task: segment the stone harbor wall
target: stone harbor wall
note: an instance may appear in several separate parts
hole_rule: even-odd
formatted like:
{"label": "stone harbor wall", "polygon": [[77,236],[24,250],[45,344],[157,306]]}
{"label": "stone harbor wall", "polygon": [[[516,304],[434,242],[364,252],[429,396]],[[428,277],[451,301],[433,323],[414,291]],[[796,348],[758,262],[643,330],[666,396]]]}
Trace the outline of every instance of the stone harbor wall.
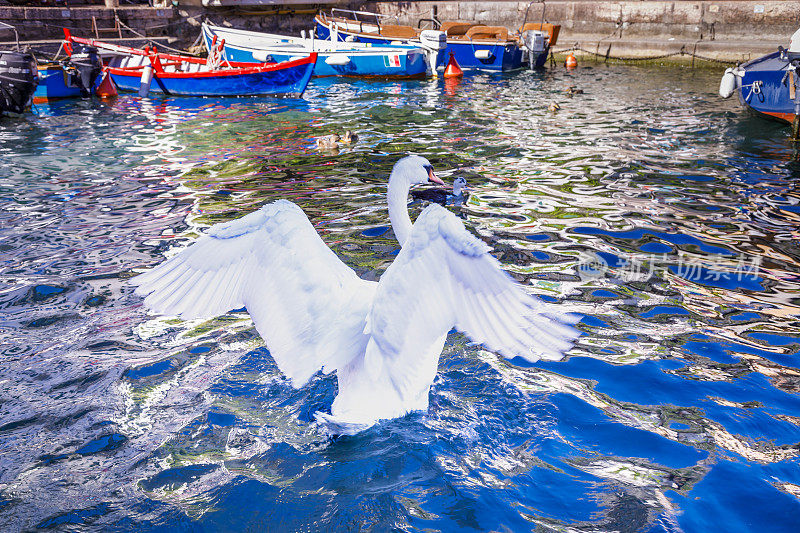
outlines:
{"label": "stone harbor wall", "polygon": [[[542,3],[483,0],[479,1],[423,1],[407,2],[343,0],[338,7],[378,12],[396,18],[397,22],[417,26],[419,19],[471,21],[517,29],[524,20],[551,22],[562,26],[555,52],[571,49],[603,60],[617,57],[642,58],[674,54],[673,59],[691,60],[692,54],[725,61],[743,61],[775,50],[778,45],[788,46],[790,36],[800,27],[800,1],[701,1],[681,0],[659,1],[596,1],[552,0]],[[231,27],[291,35],[314,28],[313,16],[319,8],[329,9],[331,5],[285,3],[264,5],[217,8],[204,7],[199,0],[179,0],[174,6],[160,7],[139,6],[108,8],[102,6],[28,7],[0,5],[0,20],[16,27],[22,40],[60,39],[63,35],[62,27],[69,27],[78,35],[111,39],[119,36],[115,15],[125,25],[149,37],[166,36],[177,46],[190,46],[198,36],[200,23],[205,19]],[[0,42],[13,41],[13,33],[0,31]]]}
{"label": "stone harbor wall", "polygon": [[686,1],[584,1],[550,0],[545,3],[490,1],[435,1],[401,2],[369,1],[360,5],[363,10],[398,16],[403,24],[416,24],[418,19],[436,13],[437,19],[472,21],[505,26],[512,29],[519,28],[527,9],[529,21],[537,22],[544,17],[547,21],[562,25],[561,32],[565,39],[605,36],[609,38],[642,38],[712,40],[718,39],[749,40],[787,38],[800,26],[800,1]]}
{"label": "stone harbor wall", "polygon": [[[0,21],[15,27],[21,41],[36,41],[59,40],[63,38],[63,28],[69,28],[75,35],[108,40],[134,36],[126,27],[148,37],[168,37],[170,42],[178,46],[190,46],[200,33],[200,24],[205,18],[214,23],[245,29],[292,35],[298,34],[302,30],[311,30],[314,24],[313,19],[317,11],[315,6],[294,6],[287,8],[254,7],[249,10],[229,8],[207,8],[197,5],[189,4],[176,6],[158,7],[143,6],[108,8],[101,6],[29,7],[0,5]],[[14,42],[14,33],[9,30],[0,30],[0,43]],[[121,28],[116,21],[117,17],[121,23]]]}
{"label": "stone harbor wall", "polygon": [[360,9],[394,16],[403,24],[417,25],[419,19],[435,17],[439,20],[471,21],[517,29],[525,19],[535,22],[542,20],[562,26],[557,49],[577,47],[604,55],[649,56],[684,50],[694,51],[729,60],[741,60],[773,51],[779,45],[788,46],[790,36],[800,27],[800,1],[698,1],[684,0],[662,1],[587,1],[553,0],[540,3],[483,0],[479,1],[431,1],[409,2],[368,1],[359,5]]}
{"label": "stone harbor wall", "polygon": [[[111,9],[100,6],[29,7],[9,6],[0,6],[0,21],[15,27],[21,40],[28,41],[59,39],[63,38],[63,28],[67,27],[79,35],[85,37],[116,38],[121,34],[115,22],[115,15],[124,24],[138,31],[153,36],[173,35],[181,32],[182,26],[175,18],[175,11],[171,6],[166,8],[153,8],[146,6],[122,7]],[[0,43],[14,40],[13,32],[8,31],[0,32]]]}

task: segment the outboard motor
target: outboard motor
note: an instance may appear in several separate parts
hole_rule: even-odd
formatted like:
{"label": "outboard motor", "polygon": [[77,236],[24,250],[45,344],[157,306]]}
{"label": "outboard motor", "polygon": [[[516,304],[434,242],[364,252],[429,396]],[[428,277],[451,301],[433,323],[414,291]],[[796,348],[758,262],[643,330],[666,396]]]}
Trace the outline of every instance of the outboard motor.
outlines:
{"label": "outboard motor", "polygon": [[83,97],[90,97],[98,76],[102,73],[102,64],[95,47],[82,45],[76,45],[69,59],[69,63],[73,68],[69,74],[68,85],[79,88]]}
{"label": "outboard motor", "polygon": [[522,33],[522,42],[527,51],[529,67],[531,69],[535,68],[537,57],[547,49],[547,34],[544,32],[536,30],[527,30]]}
{"label": "outboard motor", "polygon": [[437,67],[439,63],[444,64],[442,53],[442,61],[439,61],[440,54],[447,46],[447,36],[445,32],[437,30],[423,30],[420,34],[419,38],[421,47],[425,52],[430,73],[435,76]]}
{"label": "outboard motor", "polygon": [[0,51],[0,116],[7,112],[22,114],[31,104],[34,92],[38,84],[38,73],[35,60],[32,54],[27,52]]}

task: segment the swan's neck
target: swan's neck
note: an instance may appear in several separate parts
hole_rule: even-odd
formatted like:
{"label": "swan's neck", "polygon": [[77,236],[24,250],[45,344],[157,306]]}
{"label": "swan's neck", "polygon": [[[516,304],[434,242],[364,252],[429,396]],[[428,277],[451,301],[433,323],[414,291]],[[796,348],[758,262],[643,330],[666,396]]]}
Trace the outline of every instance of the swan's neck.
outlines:
{"label": "swan's neck", "polygon": [[407,181],[401,177],[397,176],[393,173],[389,181],[387,195],[389,216],[394,233],[401,246],[405,243],[411,233],[412,223],[408,213],[407,203],[410,186]]}

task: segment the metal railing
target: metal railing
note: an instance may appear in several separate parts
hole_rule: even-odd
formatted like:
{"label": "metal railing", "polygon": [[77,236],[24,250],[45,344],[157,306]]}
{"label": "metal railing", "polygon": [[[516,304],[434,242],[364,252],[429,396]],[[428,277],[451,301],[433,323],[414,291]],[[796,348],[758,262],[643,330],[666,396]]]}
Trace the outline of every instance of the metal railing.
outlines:
{"label": "metal railing", "polygon": [[380,27],[381,23],[381,19],[393,19],[397,22],[399,22],[399,15],[388,15],[371,12],[350,10],[338,8],[333,8],[329,11],[332,18],[338,13],[349,15],[352,17],[344,16],[340,18],[350,18],[357,22],[368,22],[365,20],[360,20],[359,15],[367,17],[373,17],[376,25]]}
{"label": "metal railing", "polygon": [[15,27],[11,25],[6,23],[0,22],[0,31],[2,30],[6,30],[10,29],[14,32],[15,36],[16,49],[19,51],[20,47],[19,42],[19,38],[18,33]]}
{"label": "metal railing", "polygon": [[528,12],[531,6],[536,3],[542,3],[542,10],[541,17],[540,28],[544,25],[545,21],[545,15],[546,7],[545,0],[534,0],[527,5],[523,22],[521,28],[523,28],[527,22],[528,18]]}

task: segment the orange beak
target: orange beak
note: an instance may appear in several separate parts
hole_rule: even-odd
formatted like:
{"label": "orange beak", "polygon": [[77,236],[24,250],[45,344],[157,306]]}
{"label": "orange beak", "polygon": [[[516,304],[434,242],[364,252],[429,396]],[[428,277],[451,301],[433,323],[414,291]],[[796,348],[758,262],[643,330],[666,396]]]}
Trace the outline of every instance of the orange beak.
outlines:
{"label": "orange beak", "polygon": [[442,185],[445,185],[443,181],[434,175],[432,168],[431,167],[428,171],[429,181],[432,182]]}

